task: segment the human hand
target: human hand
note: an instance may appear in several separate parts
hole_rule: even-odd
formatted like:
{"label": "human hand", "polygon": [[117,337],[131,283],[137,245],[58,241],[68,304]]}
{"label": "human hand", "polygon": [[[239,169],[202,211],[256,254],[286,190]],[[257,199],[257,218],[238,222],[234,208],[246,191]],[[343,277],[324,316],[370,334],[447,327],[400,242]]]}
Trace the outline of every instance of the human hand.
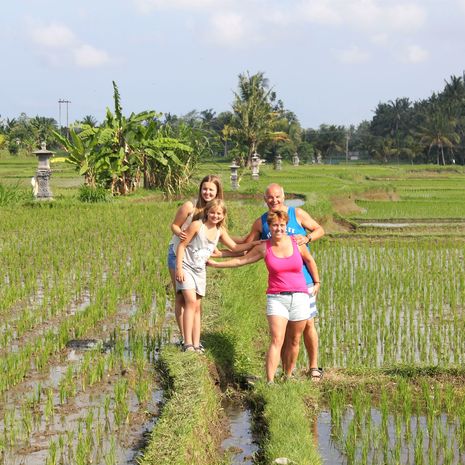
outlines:
{"label": "human hand", "polygon": [[298,246],[305,245],[309,242],[308,237],[304,235],[297,234],[293,236]]}
{"label": "human hand", "polygon": [[185,231],[180,231],[179,235],[178,236],[181,241],[185,240],[187,236]]}
{"label": "human hand", "polygon": [[311,295],[316,297],[320,290],[320,282],[315,282],[317,283],[314,283],[312,288]]}
{"label": "human hand", "polygon": [[182,269],[178,270],[177,268],[176,271],[175,275],[176,281],[180,282],[184,282],[184,274]]}

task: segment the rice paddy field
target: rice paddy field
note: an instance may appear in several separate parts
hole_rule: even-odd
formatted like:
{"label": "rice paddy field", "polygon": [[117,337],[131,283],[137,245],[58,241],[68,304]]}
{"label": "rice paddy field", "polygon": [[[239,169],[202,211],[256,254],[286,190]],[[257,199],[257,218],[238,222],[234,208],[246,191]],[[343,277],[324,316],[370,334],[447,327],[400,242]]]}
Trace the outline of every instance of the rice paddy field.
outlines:
{"label": "rice paddy field", "polygon": [[[241,463],[358,464],[465,464],[465,173],[462,167],[445,169],[429,166],[285,166],[281,172],[264,165],[257,182],[244,172],[237,192],[230,191],[228,164],[208,163],[199,167],[198,179],[209,173],[220,173],[226,188],[230,233],[243,235],[264,208],[260,195],[269,183],[278,182],[326,227],[327,235],[312,246],[323,284],[318,300],[319,362],[325,373],[322,383],[314,384],[305,376],[306,356],[301,350],[297,380],[268,387],[261,382],[268,330],[264,316],[266,273],[263,262],[236,270],[209,270],[208,294],[204,301],[203,333],[208,355],[199,360],[172,348],[176,333],[172,319],[172,295],[165,260],[170,223],[181,200],[165,200],[160,193],[143,193],[106,204],[85,205],[74,199],[79,181],[64,165],[57,164],[52,179],[53,203],[26,203],[0,208],[0,464],[21,464],[236,463],[233,452],[221,449],[221,438],[216,439],[217,456],[197,455],[191,450],[175,460],[161,456],[164,442],[160,417],[178,397],[166,389],[157,359],[165,351],[171,363],[204,364],[220,397],[238,395],[249,400],[251,429],[265,429],[254,437],[260,451],[241,459]],[[25,185],[34,173],[26,161],[20,167],[7,160],[0,160],[1,183]],[[171,433],[182,443],[182,427]],[[243,380],[256,379],[243,391]]]}

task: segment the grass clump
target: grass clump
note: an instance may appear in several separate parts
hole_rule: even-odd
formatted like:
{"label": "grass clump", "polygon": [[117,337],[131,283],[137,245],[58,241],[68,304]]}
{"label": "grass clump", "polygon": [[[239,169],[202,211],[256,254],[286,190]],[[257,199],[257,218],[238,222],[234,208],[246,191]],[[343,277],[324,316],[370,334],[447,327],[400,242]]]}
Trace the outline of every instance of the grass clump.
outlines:
{"label": "grass clump", "polygon": [[93,187],[84,185],[79,188],[78,199],[82,202],[88,203],[111,202],[112,198],[111,194],[107,190],[102,187]]}
{"label": "grass clump", "polygon": [[217,465],[222,462],[222,458],[218,456],[218,448],[221,430],[220,402],[213,382],[210,377],[205,359],[194,353],[182,353],[176,348],[167,346],[163,349],[159,360],[164,377],[168,399],[152,435],[150,442],[143,457],[140,461],[140,465],[179,465],[186,464],[207,465],[212,464]]}

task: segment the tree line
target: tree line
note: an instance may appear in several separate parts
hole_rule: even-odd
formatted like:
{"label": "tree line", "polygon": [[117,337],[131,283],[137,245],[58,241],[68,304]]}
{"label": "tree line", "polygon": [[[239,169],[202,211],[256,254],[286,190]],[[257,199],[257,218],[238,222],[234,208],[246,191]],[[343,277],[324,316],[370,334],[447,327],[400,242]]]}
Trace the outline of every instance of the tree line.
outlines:
{"label": "tree line", "polygon": [[124,116],[117,84],[113,82],[114,94],[114,110],[107,109],[105,119],[100,124],[91,114],[67,128],[59,127],[55,119],[37,116],[32,118],[24,114],[12,119],[0,119],[0,149],[6,149],[13,155],[23,152],[31,154],[44,140],[51,149],[64,148],[68,154],[68,159],[85,179],[87,185],[105,187],[115,194],[125,194],[141,186],[148,188],[160,188],[170,193],[179,192],[188,181],[199,160],[221,156],[228,160],[234,160],[242,166],[248,166],[255,152],[263,159],[273,160],[277,155],[290,160],[296,153],[303,162],[357,159],[382,163],[397,162],[451,164],[456,163],[465,164],[465,76],[451,76],[442,90],[426,99],[413,102],[407,97],[378,103],[371,121],[363,121],[357,126],[321,124],[318,128],[303,128],[296,115],[285,107],[263,72],[252,74],[248,72],[239,75],[237,88],[233,95],[231,109],[217,114],[213,109],[195,110],[185,115],[163,114],[151,110]]}

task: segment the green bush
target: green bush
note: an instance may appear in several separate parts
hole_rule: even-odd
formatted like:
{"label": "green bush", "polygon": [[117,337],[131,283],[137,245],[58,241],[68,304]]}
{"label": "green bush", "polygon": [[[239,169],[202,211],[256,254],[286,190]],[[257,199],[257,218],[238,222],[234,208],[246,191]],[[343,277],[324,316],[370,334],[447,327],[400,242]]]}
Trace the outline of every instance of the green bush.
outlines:
{"label": "green bush", "polygon": [[81,202],[94,203],[103,202],[107,202],[111,201],[112,197],[110,193],[105,188],[101,187],[92,187],[84,185],[79,188],[78,197]]}

